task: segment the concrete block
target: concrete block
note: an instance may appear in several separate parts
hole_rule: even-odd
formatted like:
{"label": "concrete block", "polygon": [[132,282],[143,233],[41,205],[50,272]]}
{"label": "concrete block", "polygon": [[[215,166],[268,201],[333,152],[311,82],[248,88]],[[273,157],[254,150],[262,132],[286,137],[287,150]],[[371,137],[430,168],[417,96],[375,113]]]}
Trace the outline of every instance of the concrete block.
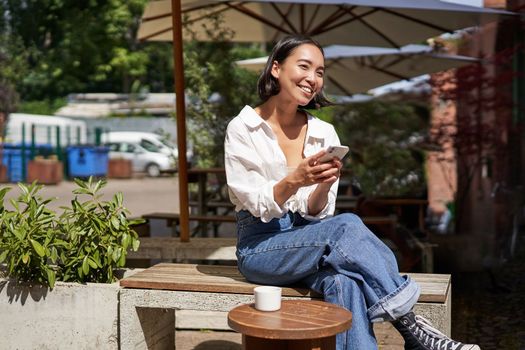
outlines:
{"label": "concrete block", "polygon": [[0,349],[98,349],[118,350],[118,303],[119,287],[118,283],[108,284],[89,283],[85,284],[57,282],[53,290],[39,285],[19,284],[13,280],[1,279],[0,286]]}

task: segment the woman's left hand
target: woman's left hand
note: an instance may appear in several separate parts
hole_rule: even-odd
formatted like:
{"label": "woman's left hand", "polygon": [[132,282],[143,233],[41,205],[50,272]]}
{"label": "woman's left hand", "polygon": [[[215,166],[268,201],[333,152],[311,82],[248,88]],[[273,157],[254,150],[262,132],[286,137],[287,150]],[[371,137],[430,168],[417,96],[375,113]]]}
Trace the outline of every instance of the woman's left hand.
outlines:
{"label": "woman's left hand", "polygon": [[319,181],[319,185],[323,185],[324,184],[330,186],[339,179],[341,173],[342,163],[338,158],[334,158],[329,162],[332,166],[332,167],[319,173],[321,180]]}

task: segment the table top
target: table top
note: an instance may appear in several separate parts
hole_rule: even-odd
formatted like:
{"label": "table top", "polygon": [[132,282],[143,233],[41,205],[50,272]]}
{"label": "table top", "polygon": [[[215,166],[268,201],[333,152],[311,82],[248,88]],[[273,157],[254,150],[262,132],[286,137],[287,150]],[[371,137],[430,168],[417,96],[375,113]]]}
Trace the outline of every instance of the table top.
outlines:
{"label": "table top", "polygon": [[336,305],[321,301],[307,300],[283,300],[280,310],[269,312],[260,311],[254,308],[254,304],[245,304],[232,309],[228,314],[228,323],[231,328],[245,335],[261,338],[272,339],[312,339],[328,337],[349,329],[351,325],[352,315],[350,311]]}

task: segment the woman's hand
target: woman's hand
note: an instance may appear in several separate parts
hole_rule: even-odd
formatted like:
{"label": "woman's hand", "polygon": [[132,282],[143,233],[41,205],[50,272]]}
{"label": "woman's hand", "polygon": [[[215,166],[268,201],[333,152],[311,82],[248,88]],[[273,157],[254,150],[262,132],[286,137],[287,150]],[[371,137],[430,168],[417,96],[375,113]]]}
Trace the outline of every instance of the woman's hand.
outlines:
{"label": "woman's hand", "polygon": [[[320,163],[319,160],[327,151],[323,150],[318,153],[310,157],[304,159],[293,172],[284,178],[275,185],[273,189],[274,195],[274,200],[281,206],[302,187],[309,186],[315,184],[319,184],[316,189],[309,198],[309,206],[310,212],[318,212],[317,206],[323,207],[327,199],[327,195],[332,184],[337,181],[340,175],[340,171],[342,164],[340,160],[335,158],[328,162]],[[316,203],[315,208],[310,205],[313,201]]]}
{"label": "woman's hand", "polygon": [[340,177],[340,170],[342,166],[342,163],[337,157],[328,162],[320,163],[319,160],[327,151],[323,150],[314,155],[304,159],[299,165],[294,172],[289,175],[290,181],[300,187],[316,184],[324,184],[329,186],[335,182]]}

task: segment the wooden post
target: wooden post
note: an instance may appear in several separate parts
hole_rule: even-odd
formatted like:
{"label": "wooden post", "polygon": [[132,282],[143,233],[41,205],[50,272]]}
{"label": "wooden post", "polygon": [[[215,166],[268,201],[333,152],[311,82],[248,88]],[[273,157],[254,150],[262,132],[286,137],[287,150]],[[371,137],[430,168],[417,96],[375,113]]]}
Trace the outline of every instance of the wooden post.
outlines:
{"label": "wooden post", "polygon": [[182,242],[189,242],[190,233],[189,232],[189,206],[188,183],[186,149],[186,134],[185,111],[184,78],[183,53],[182,32],[181,0],[172,0],[172,20],[173,42],[174,74],[176,103],[177,147],[178,145],[178,159],[180,218],[180,238]]}

